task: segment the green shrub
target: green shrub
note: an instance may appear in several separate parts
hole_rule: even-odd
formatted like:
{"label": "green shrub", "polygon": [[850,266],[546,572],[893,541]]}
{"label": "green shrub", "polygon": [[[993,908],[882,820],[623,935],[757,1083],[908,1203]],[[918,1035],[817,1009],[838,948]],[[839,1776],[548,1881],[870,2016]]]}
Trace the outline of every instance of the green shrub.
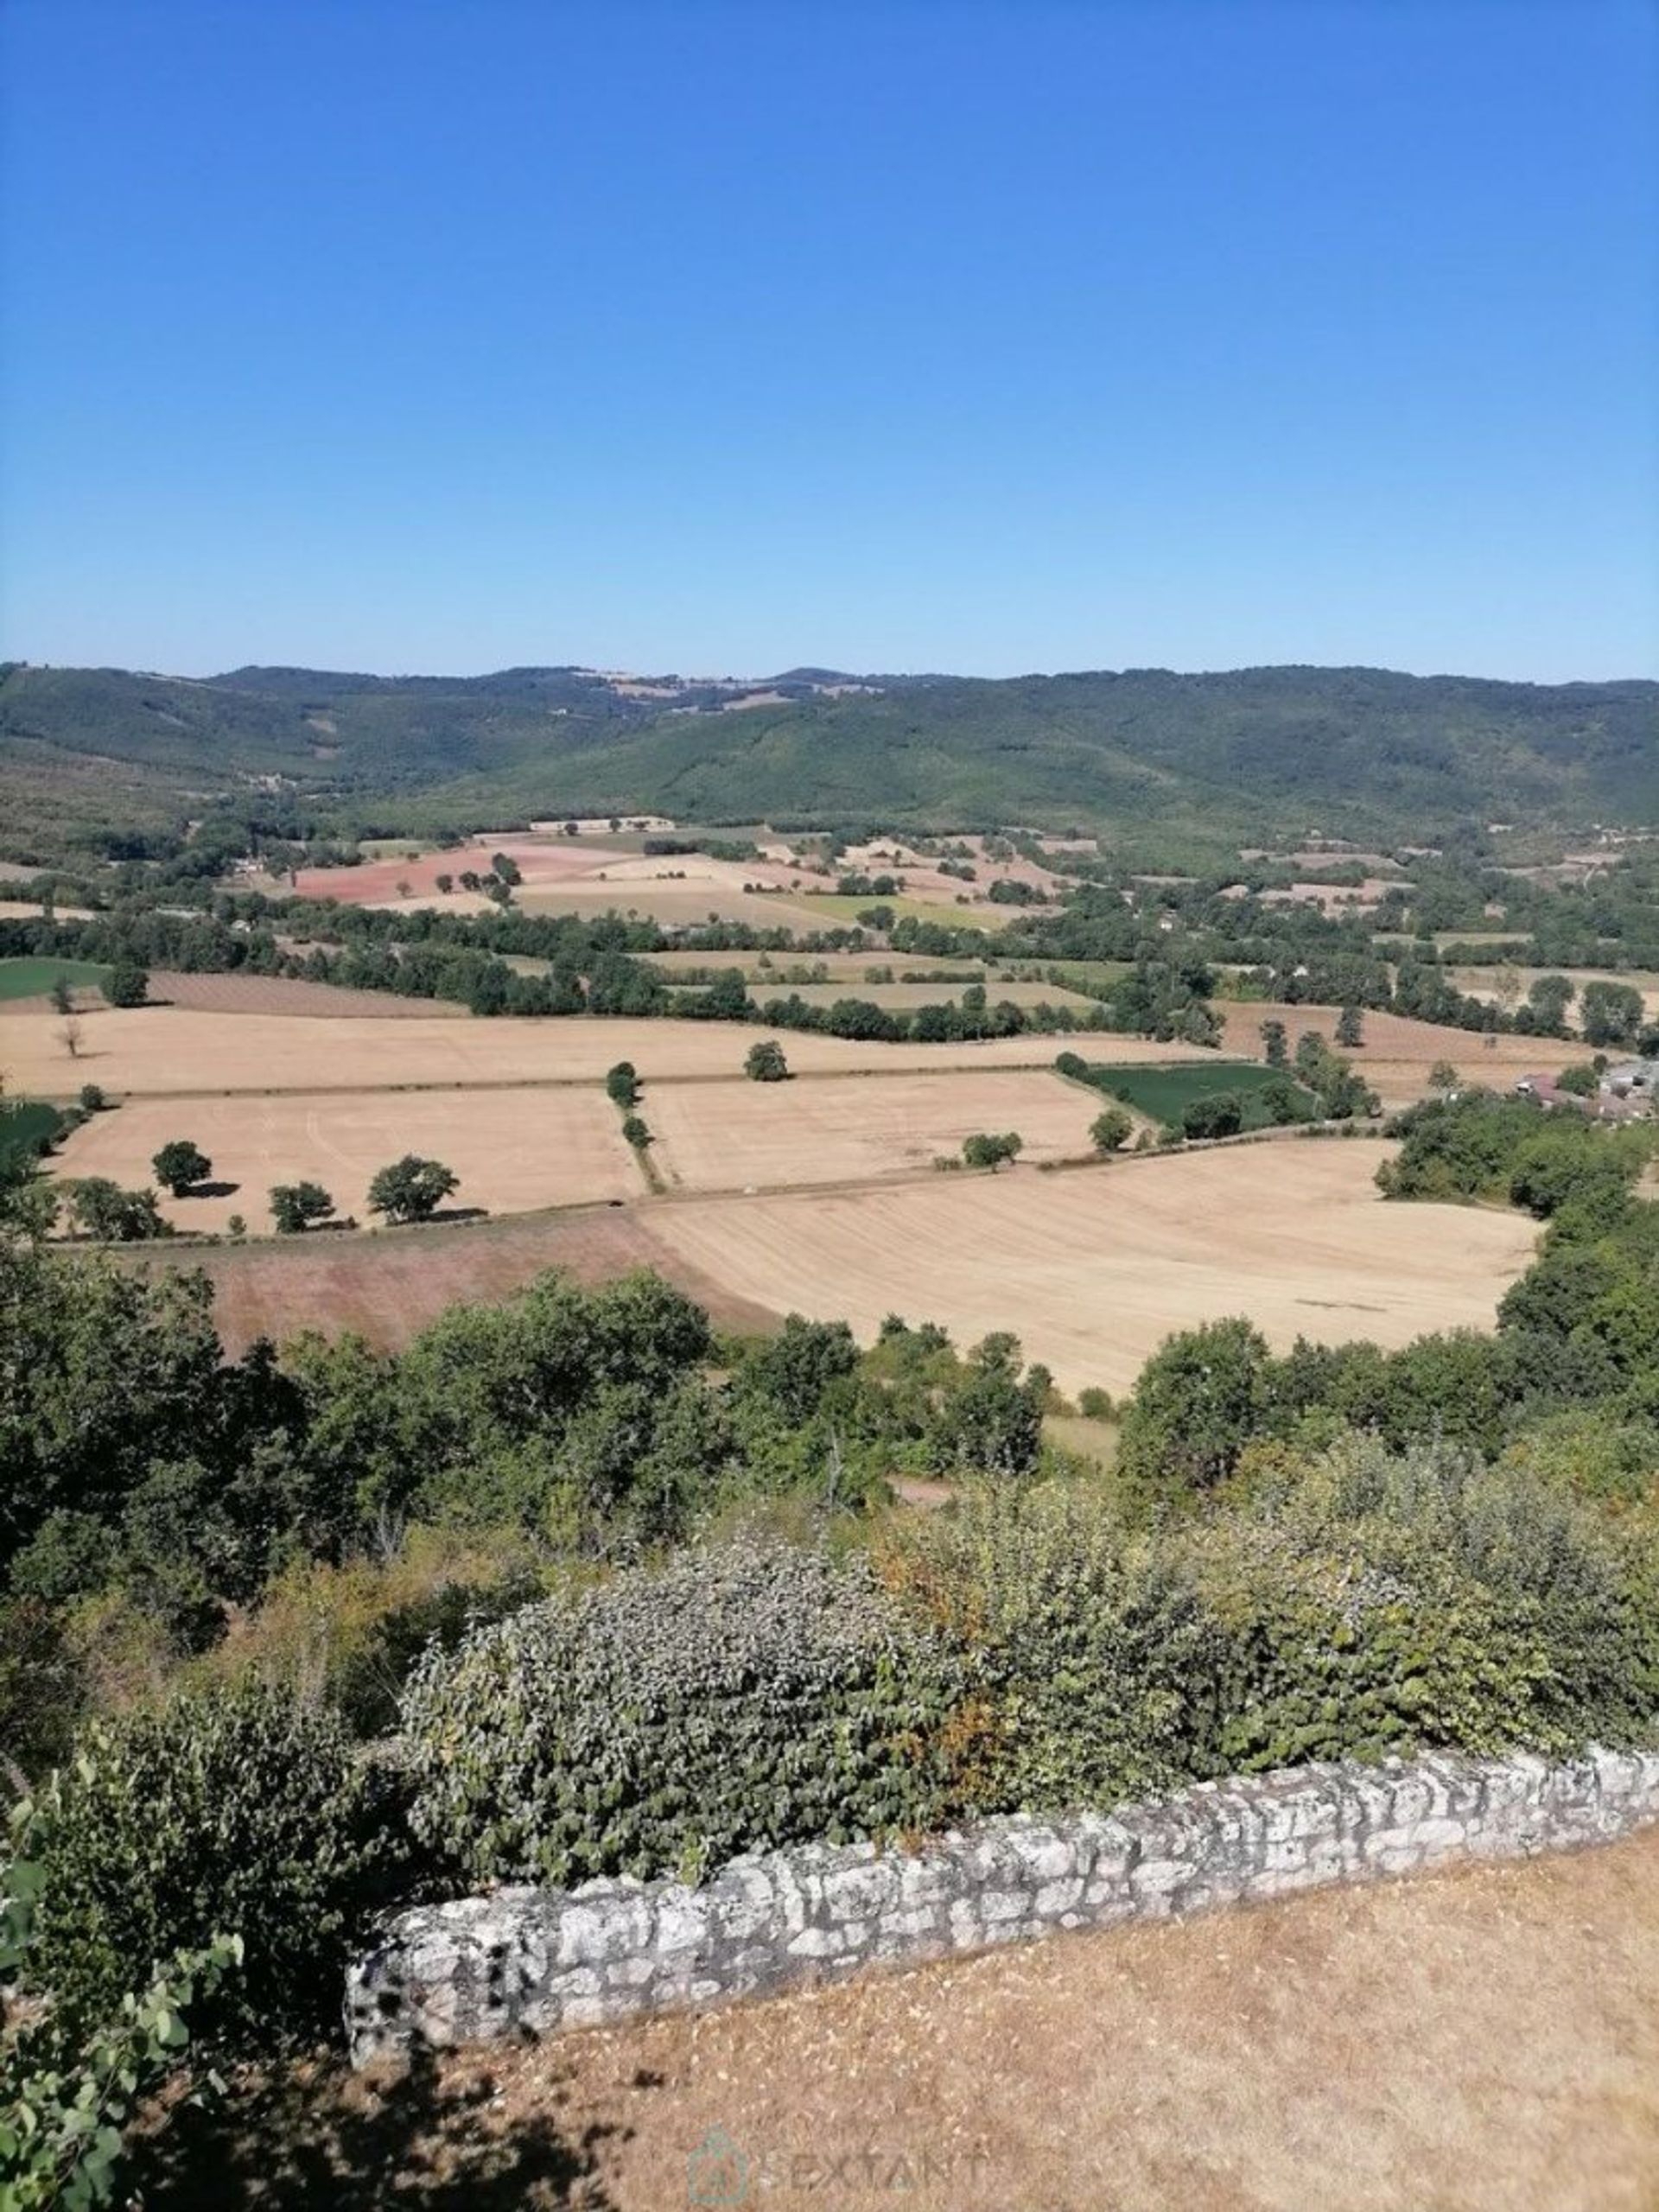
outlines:
{"label": "green shrub", "polygon": [[[28,2005],[18,2018],[0,2017],[0,2204],[6,2212],[80,2212],[111,2201],[124,2149],[124,2130],[140,2099],[154,2093],[182,2063],[190,2038],[187,2016],[241,1960],[241,1945],[235,1937],[220,1936],[194,1951],[181,1950],[155,1970],[146,1986],[124,1993],[105,2018],[79,2029],[52,2005]],[[14,1809],[9,1839],[0,1846],[0,1984],[30,1992],[46,1871],[33,1855],[40,1827],[35,1806],[25,1800]]]}
{"label": "green shrub", "polygon": [[1155,1542],[1135,1536],[1099,1492],[1048,1482],[1022,1491],[1001,1485],[979,1488],[950,1512],[917,1517],[893,1529],[884,1562],[889,1580],[959,1652],[968,1696],[949,1739],[958,1760],[954,1789],[967,1802],[986,1811],[1114,1803],[1216,1770],[1209,1691],[1217,1669],[1212,1636],[1189,1586]]}
{"label": "green shrub", "polygon": [[412,1676],[402,1712],[415,1834],[461,1879],[569,1882],[596,1874],[697,1874],[742,1851],[930,1825],[940,1810],[939,1760],[926,1746],[944,1694],[941,1660],[862,1570],[803,1549],[742,1540],[726,1549],[684,1553],[661,1572],[630,1568],[594,1590],[543,1603],[473,1636],[455,1655],[430,1651]]}
{"label": "green shrub", "polygon": [[1392,1454],[1375,1441],[1351,1436],[1313,1463],[1287,1459],[1284,1479],[1262,1487],[1251,1507],[1191,1530],[1186,1538],[1204,1605],[1224,1638],[1217,1693],[1224,1764],[1246,1769],[1441,1745],[1490,1755],[1522,1745],[1558,1754],[1592,1739],[1633,1741],[1652,1730],[1654,1627],[1638,1562],[1596,1515],[1519,1468],[1488,1469],[1477,1456],[1436,1444]]}
{"label": "green shrub", "polygon": [[346,1954],[380,1891],[392,1854],[382,1785],[332,1713],[304,1711],[280,1692],[254,1683],[181,1696],[159,1711],[88,1728],[41,1799],[38,1854],[45,1876],[36,1967],[59,2013],[79,2024],[111,2018],[124,1991],[179,1949],[196,1950],[223,1933],[241,1936],[244,1969],[214,2009],[217,2027],[263,2043],[289,2029],[314,2029],[335,2017]]}

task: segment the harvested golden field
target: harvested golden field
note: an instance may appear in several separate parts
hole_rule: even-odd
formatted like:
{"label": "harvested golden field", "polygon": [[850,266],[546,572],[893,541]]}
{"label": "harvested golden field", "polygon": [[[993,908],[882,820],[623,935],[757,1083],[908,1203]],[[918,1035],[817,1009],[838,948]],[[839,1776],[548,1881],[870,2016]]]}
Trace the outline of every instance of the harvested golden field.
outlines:
{"label": "harvested golden field", "polygon": [[387,2203],[386,2175],[398,2176],[395,2202],[511,2212],[665,2212],[687,2202],[689,2162],[713,2128],[772,2169],[778,2212],[898,2205],[932,2212],[1652,2212],[1659,2183],[1659,1830],[1594,1849],[1284,1898],[1255,1909],[1052,1940],[715,2011],[439,2057],[402,2082],[303,2065],[241,2085],[222,2109],[183,2110],[138,2173],[145,2202],[223,2212],[329,2205],[356,2212]]}
{"label": "harvested golden field", "polygon": [[[1466,1082],[1504,1090],[1522,1074],[1553,1066],[1563,1049],[1560,1043],[1511,1035],[1491,1036],[1369,1009],[1363,1013],[1363,1045],[1356,1048],[1338,1048],[1379,1094],[1386,1108],[1406,1105],[1427,1094],[1430,1071],[1441,1060],[1452,1063]],[[1285,1023],[1292,1050],[1299,1035],[1312,1029],[1332,1045],[1340,1008],[1265,1002],[1216,1002],[1225,1028],[1225,1049],[1244,1057],[1264,1058],[1260,1033],[1262,1023],[1274,1018]]]}
{"label": "harvested golden field", "polygon": [[1011,1327],[1069,1391],[1093,1383],[1122,1393],[1166,1334],[1230,1314],[1247,1313],[1281,1350],[1301,1334],[1333,1342],[1365,1337],[1393,1347],[1434,1328],[1491,1325],[1498,1296],[1530,1261],[1536,1224],[1509,1211],[1384,1203],[1372,1180],[1389,1148],[1378,1141],[1291,1138],[1046,1173],[1025,1165],[995,1174],[942,1175],[882,1190],[670,1201],[651,1210],[652,1231],[681,1257],[732,1294],[763,1306],[848,1320],[867,1341],[889,1311],[945,1325],[959,1344]]}
{"label": "harvested golden field", "polygon": [[[215,1014],[182,1008],[89,1009],[80,1016],[80,1052],[72,1060],[60,1039],[61,1024],[47,1012],[19,1014],[9,1007],[0,1016],[0,1067],[12,1092],[69,1098],[89,1079],[119,1095],[596,1082],[616,1060],[632,1059],[644,1078],[734,1075],[762,1028],[719,1022],[583,1017],[488,1020],[381,1014],[339,1020],[288,1014]],[[791,1068],[824,1072],[1049,1066],[1068,1040],[1031,1036],[951,1045],[893,1045],[785,1033],[781,1039]],[[1134,1039],[1100,1039],[1114,1060],[1162,1061],[1204,1054]]]}
{"label": "harvested golden field", "polygon": [[655,1137],[653,1162],[671,1184],[699,1190],[765,1188],[871,1179],[930,1169],[936,1155],[958,1154],[964,1137],[978,1131],[1019,1131],[1029,1160],[1054,1160],[1088,1153],[1088,1130],[1100,1103],[1090,1092],[1055,1075],[1033,1071],[872,1075],[856,1081],[808,1077],[773,1084],[739,1079],[719,1084],[649,1084],[641,1109]]}
{"label": "harvested golden field", "polygon": [[759,930],[811,931],[826,925],[824,918],[787,893],[749,892],[738,886],[706,880],[613,880],[608,877],[589,882],[529,887],[515,895],[515,905],[528,913],[595,918],[612,912],[638,915],[669,926],[700,924],[711,919],[747,923]]}
{"label": "harvested golden field", "polygon": [[309,1179],[328,1189],[340,1214],[366,1222],[368,1184],[378,1169],[409,1152],[441,1160],[457,1173],[461,1185],[447,1208],[512,1211],[638,1196],[643,1186],[639,1168],[620,1133],[620,1116],[599,1087],[518,1090],[357,1092],[178,1099],[133,1098],[116,1110],[95,1116],[66,1140],[48,1171],[61,1178],[104,1175],[127,1187],[153,1184],[152,1156],[168,1141],[194,1141],[213,1161],[213,1183],[205,1193],[161,1200],[164,1214],[181,1230],[219,1232],[238,1213],[256,1235],[270,1230],[267,1194],[271,1185]]}
{"label": "harvested golden field", "polygon": [[119,1261],[150,1272],[181,1265],[204,1271],[214,1285],[216,1325],[230,1353],[236,1357],[258,1337],[281,1342],[303,1331],[354,1332],[379,1349],[397,1349],[451,1306],[500,1302],[550,1268],[567,1273],[585,1284],[601,1284],[638,1268],[652,1268],[709,1310],[721,1328],[753,1334],[775,1325],[780,1316],[729,1295],[653,1236],[647,1224],[653,1217],[640,1209],[601,1207],[354,1235],[329,1233],[171,1252],[163,1246],[117,1248]]}

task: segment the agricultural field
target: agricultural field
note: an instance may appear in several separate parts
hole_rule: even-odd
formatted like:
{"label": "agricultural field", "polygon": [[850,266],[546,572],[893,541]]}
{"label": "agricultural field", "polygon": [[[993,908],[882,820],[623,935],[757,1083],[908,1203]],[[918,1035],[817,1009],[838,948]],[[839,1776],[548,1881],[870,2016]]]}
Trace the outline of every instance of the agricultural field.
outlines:
{"label": "agricultural field", "polygon": [[[1257,1063],[1213,1059],[1204,1064],[1179,1063],[1166,1066],[1103,1064],[1090,1060],[1091,1076],[1096,1086],[1166,1128],[1179,1131],[1185,1109],[1198,1100],[1226,1091],[1238,1097],[1243,1111],[1243,1128],[1247,1130],[1272,1125],[1263,1095],[1285,1081],[1285,1072]],[[1316,1109],[1313,1097],[1297,1087],[1301,1120],[1313,1119]]]}
{"label": "agricultural field", "polygon": [[[48,1013],[8,1019],[0,1037],[0,1070],[12,1092],[64,1099],[92,1079],[114,1095],[168,1095],[598,1082],[613,1062],[631,1058],[645,1079],[731,1076],[741,1072],[749,1045],[769,1033],[760,1027],[696,1020],[578,1017],[490,1021],[438,1014],[330,1018],[282,1014],[224,1014],[163,1007],[90,1012],[83,1018],[79,1054],[71,1059]],[[1052,1066],[1055,1039],[1030,1036],[938,1045],[848,1040],[819,1034],[785,1033],[781,1039],[791,1070],[825,1073]],[[1179,1050],[1134,1039],[1112,1039],[1114,1059],[1168,1060]]]}
{"label": "agricultural field", "polygon": [[639,1166],[620,1134],[620,1117],[599,1087],[553,1087],[531,1095],[512,1090],[384,1092],[131,1100],[117,1109],[96,1115],[66,1139],[47,1169],[60,1179],[105,1175],[127,1188],[153,1184],[152,1156],[168,1141],[184,1137],[194,1141],[213,1162],[213,1181],[201,1193],[160,1200],[163,1214],[179,1230],[218,1234],[239,1213],[255,1235],[271,1231],[267,1194],[271,1185],[315,1179],[329,1191],[341,1216],[368,1223],[367,1189],[376,1170],[407,1153],[440,1159],[457,1173],[461,1187],[447,1206],[496,1213],[634,1198],[644,1188]]}
{"label": "agricultural field", "polygon": [[[1587,983],[1601,982],[1632,988],[1640,992],[1649,1018],[1659,1017],[1659,972],[1647,970],[1618,971],[1611,969],[1558,969],[1516,966],[1505,969],[1484,966],[1452,968],[1447,971],[1448,978],[1458,990],[1491,1003],[1510,1004],[1523,1001],[1533,983],[1546,975],[1565,974],[1580,993]],[[1567,1008],[1567,1025],[1574,1023],[1576,1001]]]}
{"label": "agricultural field", "polygon": [[797,902],[813,917],[811,926],[849,926],[874,906],[887,907],[896,918],[939,923],[952,927],[975,926],[993,932],[1007,926],[1022,910],[1012,906],[995,905],[971,897],[972,887],[962,887],[960,904],[957,896],[924,899],[904,893],[893,896],[845,895],[831,892],[807,892]]}
{"label": "agricultural field", "polygon": [[[20,920],[38,921],[44,918],[46,909],[40,899],[0,898],[0,920]],[[92,909],[84,906],[56,903],[52,910],[54,919],[76,920],[92,918]]]}
{"label": "agricultural field", "polygon": [[1339,1048],[1333,1044],[1339,1009],[1266,1001],[1217,1002],[1215,1009],[1224,1020],[1225,1051],[1239,1057],[1261,1058],[1262,1023],[1274,1018],[1284,1023],[1292,1050],[1300,1034],[1312,1030],[1342,1053],[1379,1095],[1387,1109],[1405,1106],[1427,1095],[1432,1069],[1443,1060],[1457,1068],[1465,1082],[1496,1089],[1510,1088],[1522,1074],[1552,1067],[1573,1052],[1560,1041],[1510,1035],[1487,1035],[1387,1013],[1364,1012],[1362,1046]]}
{"label": "agricultural field", "polygon": [[410,998],[292,977],[260,976],[248,973],[184,973],[156,969],[150,974],[149,999],[152,1005],[217,1014],[292,1014],[333,1020],[346,1017],[385,1020],[469,1020],[468,1008],[449,1001]]}
{"label": "agricultural field", "polygon": [[[292,887],[303,895],[383,907],[422,906],[461,914],[489,911],[488,898],[458,885],[462,871],[486,873],[496,851],[509,855],[522,874],[513,904],[526,913],[590,917],[630,910],[668,925],[706,921],[711,916],[765,926],[813,927],[804,907],[787,894],[809,880],[798,867],[760,860],[735,863],[702,854],[646,855],[639,834],[612,835],[576,837],[518,831],[478,836],[461,848],[372,859],[351,868],[301,869]],[[450,891],[439,890],[438,877],[454,879]]]}
{"label": "agricultural field", "polygon": [[[774,998],[798,996],[808,1006],[828,1007],[851,997],[888,1009],[901,1010],[958,1001],[968,983],[946,982],[923,983],[846,982],[795,985],[762,976],[750,982],[750,993],[761,1006]],[[988,1004],[1005,1001],[1027,1009],[1043,1004],[1067,1007],[1082,1015],[1091,1011],[1096,1002],[1083,994],[1044,982],[1000,982],[988,979],[983,985]]]}
{"label": "agricultural field", "polygon": [[671,1186],[696,1190],[785,1189],[803,1185],[860,1180],[930,1170],[937,1155],[957,1156],[964,1137],[977,1131],[1019,1131],[1029,1161],[1087,1155],[1090,1123],[1099,1109],[1088,1093],[1053,1075],[1033,1071],[956,1071],[935,1074],[874,1075],[855,1082],[809,1077],[782,1084],[738,1081],[683,1085],[648,1084],[641,1109],[654,1135],[653,1162]]}
{"label": "agricultural field", "polygon": [[[232,1357],[262,1337],[280,1343],[309,1329],[355,1332],[378,1349],[396,1349],[454,1305],[499,1303],[551,1268],[594,1286],[643,1268],[664,1276],[709,1311],[718,1328],[753,1335],[776,1325],[781,1315],[729,1294],[653,1236],[646,1211],[601,1206],[388,1230],[368,1236],[327,1234],[194,1248],[183,1256],[214,1284],[216,1324]],[[152,1245],[116,1248],[120,1262],[149,1271],[177,1264],[181,1255]]]}
{"label": "agricultural field", "polygon": [[106,965],[54,957],[22,957],[0,959],[0,1002],[38,1000],[44,1003],[55,982],[62,979],[78,994],[101,989],[111,971]]}
{"label": "agricultural field", "polygon": [[56,1134],[61,1118],[57,1109],[39,1101],[0,1099],[0,1163],[34,1159],[43,1145]]}
{"label": "agricultural field", "polygon": [[1010,1325],[1069,1392],[1095,1383],[1121,1395],[1166,1334],[1232,1313],[1247,1313],[1279,1350],[1303,1333],[1329,1342],[1364,1337],[1393,1347],[1435,1328],[1491,1327],[1499,1296],[1532,1257],[1536,1224],[1510,1211],[1383,1202],[1373,1178],[1390,1148],[1377,1140],[1290,1137],[1051,1173],[1022,1165],[997,1175],[951,1175],[851,1192],[669,1200],[650,1210],[652,1234],[728,1294],[768,1308],[848,1319],[868,1339],[889,1311],[942,1323],[961,1344]]}

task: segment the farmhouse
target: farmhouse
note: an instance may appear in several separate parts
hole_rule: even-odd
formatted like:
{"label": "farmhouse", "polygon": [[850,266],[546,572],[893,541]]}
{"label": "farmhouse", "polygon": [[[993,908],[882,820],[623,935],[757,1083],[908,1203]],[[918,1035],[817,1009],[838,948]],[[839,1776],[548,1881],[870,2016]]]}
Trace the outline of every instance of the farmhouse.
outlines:
{"label": "farmhouse", "polygon": [[1533,1097],[1548,1111],[1566,1109],[1583,1113],[1590,1112],[1590,1101],[1578,1093],[1563,1088],[1554,1076],[1541,1073],[1523,1076],[1516,1080],[1514,1088],[1518,1095]]}

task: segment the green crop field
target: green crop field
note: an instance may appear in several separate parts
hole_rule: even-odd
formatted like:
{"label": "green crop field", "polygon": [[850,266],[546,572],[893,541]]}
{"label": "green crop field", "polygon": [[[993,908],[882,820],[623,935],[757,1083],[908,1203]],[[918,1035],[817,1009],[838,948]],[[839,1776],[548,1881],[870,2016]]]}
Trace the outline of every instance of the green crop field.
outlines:
{"label": "green crop field", "polygon": [[8,1163],[19,1157],[35,1158],[58,1132],[63,1119],[58,1109],[44,1102],[24,1100],[0,1103],[0,1163]]}
{"label": "green crop field", "polygon": [[0,1001],[45,996],[60,976],[76,988],[102,988],[110,972],[108,967],[99,963],[45,957],[23,957],[0,959]]}
{"label": "green crop field", "polygon": [[[1173,1130],[1179,1130],[1185,1108],[1198,1099],[1229,1091],[1240,1098],[1245,1130],[1271,1126],[1273,1118],[1267,1110],[1262,1094],[1287,1074],[1257,1063],[1237,1061],[1120,1065],[1090,1064],[1088,1081]],[[1301,1120],[1312,1120],[1317,1109],[1312,1096],[1294,1084]]]}

